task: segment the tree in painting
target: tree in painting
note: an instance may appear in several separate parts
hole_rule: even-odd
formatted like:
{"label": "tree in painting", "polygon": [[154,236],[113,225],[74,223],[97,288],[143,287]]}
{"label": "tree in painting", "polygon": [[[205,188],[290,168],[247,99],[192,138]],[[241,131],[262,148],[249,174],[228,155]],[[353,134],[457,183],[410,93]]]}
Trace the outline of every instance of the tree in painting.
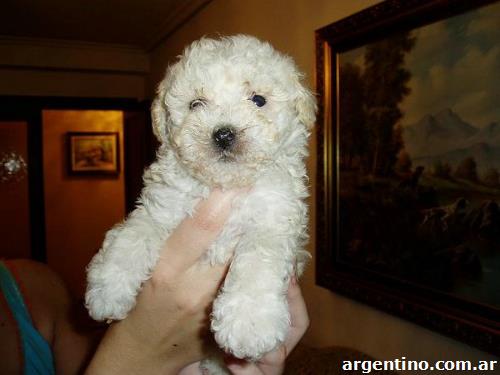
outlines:
{"label": "tree in painting", "polygon": [[397,160],[395,166],[395,172],[398,174],[403,174],[408,173],[411,171],[412,167],[412,161],[410,156],[407,151],[406,152],[403,148],[398,154]]}
{"label": "tree in painting", "polygon": [[473,182],[477,182],[478,180],[477,168],[477,164],[473,157],[467,157],[459,164],[455,173],[455,177],[461,179],[467,180]]}
{"label": "tree in painting", "polygon": [[432,167],[432,171],[431,172],[434,177],[445,179],[450,179],[451,175],[452,169],[449,163],[443,162],[440,160],[436,160],[438,161],[435,161]]}
{"label": "tree in painting", "polygon": [[407,85],[411,77],[411,73],[404,67],[405,55],[415,46],[415,38],[411,37],[409,32],[397,35],[369,45],[366,49],[365,56],[365,67],[362,77],[365,93],[364,98],[366,117],[366,129],[369,141],[365,154],[366,169],[372,174],[378,176],[389,176],[393,171],[394,166],[397,160],[397,156],[403,145],[401,130],[399,122],[403,115],[399,105],[403,98],[411,92]]}
{"label": "tree in painting", "polygon": [[364,94],[364,88],[360,66],[348,63],[342,67],[340,74],[340,105],[342,109],[341,113],[340,130],[342,136],[339,141],[342,152],[340,160],[342,169],[351,169],[359,166],[360,158],[366,148],[367,136],[365,129]]}
{"label": "tree in painting", "polygon": [[483,178],[483,182],[486,186],[496,188],[500,187],[500,174],[497,169],[493,168],[489,168],[485,173]]}

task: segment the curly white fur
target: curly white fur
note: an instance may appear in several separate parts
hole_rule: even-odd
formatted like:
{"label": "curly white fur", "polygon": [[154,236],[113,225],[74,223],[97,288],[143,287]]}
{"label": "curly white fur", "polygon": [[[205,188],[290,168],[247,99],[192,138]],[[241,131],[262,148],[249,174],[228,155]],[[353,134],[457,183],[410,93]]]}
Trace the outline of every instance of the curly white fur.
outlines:
{"label": "curly white fur", "polygon": [[[144,174],[144,187],[137,207],[123,223],[107,232],[102,248],[89,265],[86,304],[92,317],[98,320],[123,319],[132,308],[142,283],[149,277],[158,259],[160,247],[184,217],[192,215],[195,205],[215,187],[226,188],[251,186],[250,192],[235,203],[232,213],[219,237],[207,253],[207,260],[213,264],[220,263],[233,256],[229,272],[213,306],[211,326],[218,344],[225,350],[240,358],[256,359],[275,348],[284,341],[290,322],[286,296],[289,279],[294,272],[300,273],[308,254],[303,250],[307,237],[307,208],[303,200],[307,197],[305,159],[309,131],[315,120],[316,106],[314,96],[301,84],[301,76],[292,60],[274,50],[269,44],[248,36],[238,35],[217,40],[204,38],[191,44],[180,57],[179,61],[168,69],[152,107],[154,132],[161,142],[157,159]],[[222,126],[230,126],[235,135],[235,146],[224,151],[214,144],[213,133]],[[260,107],[250,99],[256,94],[265,98],[266,104]],[[199,106],[189,106],[197,98]]]}

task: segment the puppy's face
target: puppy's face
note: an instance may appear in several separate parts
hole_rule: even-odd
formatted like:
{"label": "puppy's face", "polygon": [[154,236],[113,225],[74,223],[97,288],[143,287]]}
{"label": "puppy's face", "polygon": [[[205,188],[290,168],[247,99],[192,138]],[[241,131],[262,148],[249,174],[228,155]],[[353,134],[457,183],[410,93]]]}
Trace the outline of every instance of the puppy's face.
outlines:
{"label": "puppy's face", "polygon": [[245,186],[252,184],[258,174],[270,165],[283,153],[295,151],[289,149],[295,142],[290,142],[291,137],[305,137],[315,118],[315,102],[311,94],[300,84],[298,72],[290,59],[278,53],[268,44],[251,37],[237,36],[220,40],[202,39],[188,47],[178,62],[168,70],[166,78],[160,85],[157,97],[153,105],[153,117],[155,132],[160,141],[170,143],[180,161],[192,175],[210,186],[228,187]]}

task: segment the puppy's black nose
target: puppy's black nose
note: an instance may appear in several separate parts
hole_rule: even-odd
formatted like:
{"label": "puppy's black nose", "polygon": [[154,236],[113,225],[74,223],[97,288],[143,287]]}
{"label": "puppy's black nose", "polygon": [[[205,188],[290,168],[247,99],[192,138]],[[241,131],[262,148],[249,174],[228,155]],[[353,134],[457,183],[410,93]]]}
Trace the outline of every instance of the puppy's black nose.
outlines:
{"label": "puppy's black nose", "polygon": [[216,146],[222,150],[226,150],[230,148],[233,144],[235,140],[236,136],[235,133],[232,128],[228,126],[224,126],[214,131],[213,135],[213,139]]}

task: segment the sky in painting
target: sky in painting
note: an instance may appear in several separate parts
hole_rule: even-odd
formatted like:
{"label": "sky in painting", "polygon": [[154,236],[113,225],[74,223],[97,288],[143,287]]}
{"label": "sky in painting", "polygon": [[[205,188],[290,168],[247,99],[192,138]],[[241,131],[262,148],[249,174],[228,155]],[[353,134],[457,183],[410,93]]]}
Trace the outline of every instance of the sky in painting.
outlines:
{"label": "sky in painting", "polygon": [[[415,47],[406,57],[406,65],[413,75],[409,84],[412,93],[404,99],[400,106],[404,113],[403,125],[410,125],[420,120],[424,115],[437,113],[449,107],[464,120],[477,127],[483,127],[493,122],[500,122],[500,2],[411,31],[417,39]],[[340,54],[340,63],[349,62],[363,66],[364,47]]]}

